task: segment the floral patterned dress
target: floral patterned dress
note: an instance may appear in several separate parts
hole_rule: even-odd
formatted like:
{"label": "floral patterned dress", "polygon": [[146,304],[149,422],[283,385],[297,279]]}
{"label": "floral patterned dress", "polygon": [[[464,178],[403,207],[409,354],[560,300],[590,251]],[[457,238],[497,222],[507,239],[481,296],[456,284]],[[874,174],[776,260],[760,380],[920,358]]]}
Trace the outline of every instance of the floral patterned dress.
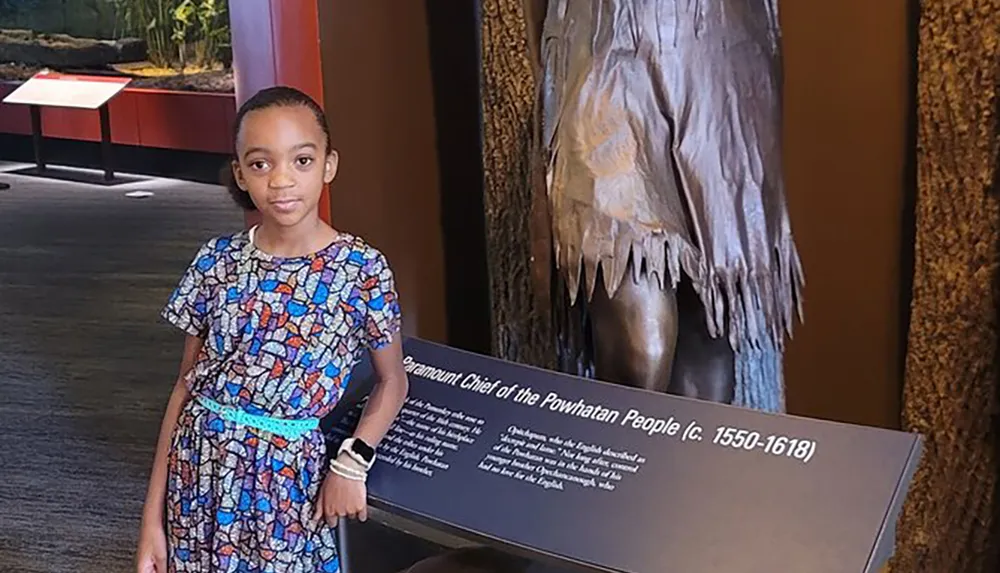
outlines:
{"label": "floral patterned dress", "polygon": [[[257,415],[288,419],[321,418],[330,412],[344,392],[355,364],[367,348],[378,348],[389,343],[400,328],[400,313],[392,272],[383,255],[360,238],[342,232],[330,246],[308,256],[285,258],[268,255],[254,246],[251,231],[209,240],[199,251],[161,313],[165,319],[188,334],[205,338],[203,349],[186,381],[192,394]],[[181,412],[172,440],[168,461],[167,506],[168,561],[171,572],[338,572],[339,566],[335,529],[313,520],[314,503],[325,473],[326,444],[319,429],[294,440],[223,419],[192,398]]]}

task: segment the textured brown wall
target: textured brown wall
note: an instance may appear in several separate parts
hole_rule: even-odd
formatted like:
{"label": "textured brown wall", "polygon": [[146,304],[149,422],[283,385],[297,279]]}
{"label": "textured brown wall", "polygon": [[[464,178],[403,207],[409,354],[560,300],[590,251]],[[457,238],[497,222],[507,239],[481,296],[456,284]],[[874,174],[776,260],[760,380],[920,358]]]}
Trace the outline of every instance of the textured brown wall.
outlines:
{"label": "textured brown wall", "polygon": [[839,0],[835,2],[780,2],[785,54],[785,146],[786,173],[792,223],[805,269],[805,323],[798,326],[785,358],[790,413],[886,427],[898,427],[901,381],[899,309],[901,240],[906,148],[909,61],[906,0]]}
{"label": "textured brown wall", "polygon": [[404,314],[405,333],[437,341],[445,341],[445,317],[442,240],[431,77],[424,6],[423,2],[386,0],[320,2],[320,16],[325,102],[335,146],[340,152],[340,170],[331,190],[333,222],[336,227],[361,235],[386,254],[395,271]]}
{"label": "textured brown wall", "polygon": [[998,319],[1000,252],[1000,203],[997,192],[1000,143],[997,109],[1000,80],[1000,0],[925,0],[921,3],[919,77],[916,84],[918,129],[915,244],[912,308],[902,420],[904,429],[925,435],[925,452],[897,527],[897,554],[891,570],[895,573],[995,573],[1000,570],[1000,511],[997,416],[1000,399],[1000,341]]}

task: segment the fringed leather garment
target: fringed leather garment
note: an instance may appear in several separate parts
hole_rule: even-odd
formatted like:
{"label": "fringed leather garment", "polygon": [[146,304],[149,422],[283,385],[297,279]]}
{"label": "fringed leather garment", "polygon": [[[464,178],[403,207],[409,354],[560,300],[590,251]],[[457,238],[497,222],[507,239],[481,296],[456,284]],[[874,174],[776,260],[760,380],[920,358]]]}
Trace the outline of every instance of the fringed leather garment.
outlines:
{"label": "fringed leather garment", "polygon": [[623,280],[630,252],[637,270],[644,265],[664,285],[676,286],[683,270],[703,303],[710,334],[727,337],[737,354],[737,404],[776,412],[784,409],[781,354],[785,334],[791,335],[794,308],[801,319],[802,269],[791,231],[783,184],[781,154],[781,49],[776,0],[549,0],[541,35],[543,142],[548,151],[547,180],[557,264],[565,276],[574,302],[581,283],[589,301],[600,264],[607,292],[612,295]]}

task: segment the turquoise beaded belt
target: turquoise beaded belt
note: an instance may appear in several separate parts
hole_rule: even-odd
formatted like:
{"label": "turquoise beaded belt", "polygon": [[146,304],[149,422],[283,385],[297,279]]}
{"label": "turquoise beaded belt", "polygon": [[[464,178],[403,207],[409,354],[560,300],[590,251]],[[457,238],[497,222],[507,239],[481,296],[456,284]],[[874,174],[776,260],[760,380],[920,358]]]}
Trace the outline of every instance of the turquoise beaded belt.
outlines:
{"label": "turquoise beaded belt", "polygon": [[299,420],[283,419],[251,414],[237,408],[222,405],[215,401],[204,396],[198,396],[197,401],[207,409],[215,413],[225,420],[272,433],[292,440],[297,439],[319,427],[319,420],[315,418]]}

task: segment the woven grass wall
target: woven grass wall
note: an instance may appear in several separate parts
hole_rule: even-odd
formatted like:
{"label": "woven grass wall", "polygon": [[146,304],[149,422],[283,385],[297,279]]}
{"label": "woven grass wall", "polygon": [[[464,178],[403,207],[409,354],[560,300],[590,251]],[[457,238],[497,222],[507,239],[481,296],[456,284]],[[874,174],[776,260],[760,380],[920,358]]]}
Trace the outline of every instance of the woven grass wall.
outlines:
{"label": "woven grass wall", "polygon": [[924,433],[928,445],[897,530],[897,553],[889,569],[894,573],[983,573],[997,571],[998,538],[996,513],[997,460],[997,274],[1000,215],[995,186],[998,147],[996,93],[1000,70],[1000,0],[923,0],[920,7],[917,89],[918,123],[916,225],[913,288],[902,414],[904,430]]}
{"label": "woven grass wall", "polygon": [[492,352],[496,357],[551,369],[556,365],[555,343],[551,311],[548,262],[551,248],[544,194],[539,192],[541,163],[537,148],[535,113],[537,64],[532,60],[528,39],[532,3],[521,0],[481,0],[482,114],[482,135],[488,266],[491,298]]}

